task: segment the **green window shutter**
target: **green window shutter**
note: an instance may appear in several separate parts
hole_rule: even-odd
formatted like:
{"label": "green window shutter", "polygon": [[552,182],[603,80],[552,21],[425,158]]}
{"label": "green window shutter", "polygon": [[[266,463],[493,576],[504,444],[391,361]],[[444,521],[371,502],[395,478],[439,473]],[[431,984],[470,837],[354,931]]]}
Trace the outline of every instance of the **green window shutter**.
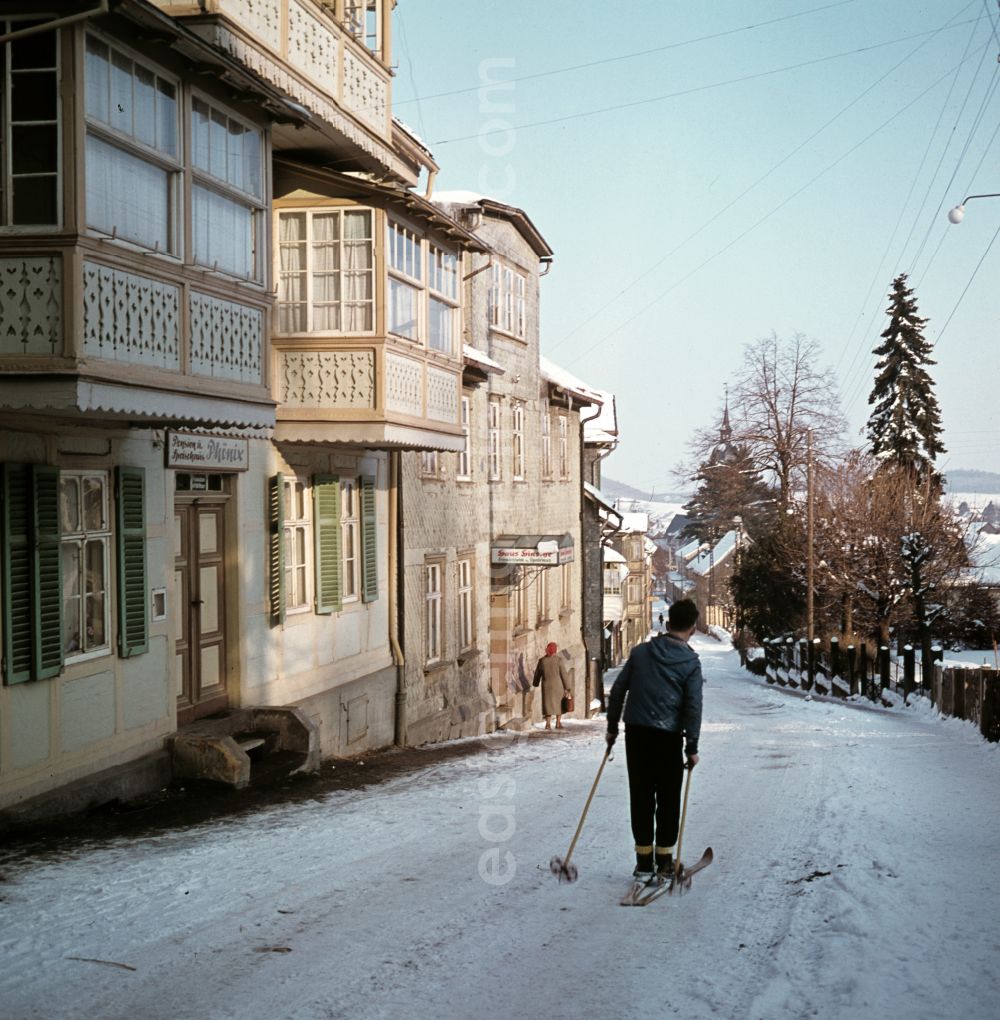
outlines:
{"label": "green window shutter", "polygon": [[284,474],[278,473],[268,481],[269,569],[269,605],[272,624],[283,624],[285,620],[284,503]]}
{"label": "green window shutter", "polygon": [[144,468],[120,467],[116,469],[116,536],[118,591],[118,652],[124,658],[148,652],[148,624],[144,478]]}
{"label": "green window shutter", "polygon": [[25,465],[7,464],[2,467],[2,478],[0,534],[2,539],[3,595],[3,680],[9,684],[24,682],[31,679],[32,653],[32,573],[29,514],[30,496],[29,473]]}
{"label": "green window shutter", "polygon": [[361,519],[362,563],[362,598],[365,603],[375,601],[378,597],[377,521],[376,516],[375,478],[371,476],[361,476],[360,481],[361,497],[360,501]]}
{"label": "green window shutter", "polygon": [[342,540],[339,477],[325,475],[313,476],[314,535],[315,541],[315,605],[317,614],[328,614],[340,610],[342,602]]}
{"label": "green window shutter", "polygon": [[34,578],[34,627],[32,653],[34,679],[41,679],[59,675],[63,664],[62,597],[59,496],[60,492],[59,469],[44,465],[31,465],[34,523],[33,562]]}

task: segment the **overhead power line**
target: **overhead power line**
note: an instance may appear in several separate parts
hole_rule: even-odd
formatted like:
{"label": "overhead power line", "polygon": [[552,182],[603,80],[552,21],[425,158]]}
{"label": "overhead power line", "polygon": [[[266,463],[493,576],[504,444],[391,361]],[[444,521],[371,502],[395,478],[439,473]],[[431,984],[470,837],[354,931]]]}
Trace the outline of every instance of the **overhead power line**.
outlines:
{"label": "overhead power line", "polygon": [[734,238],[673,283],[665,290],[608,333],[568,361],[568,365],[574,364],[646,312],[684,282],[730,249],[855,152],[923,98],[954,72],[954,65],[851,147]]}
{"label": "overhead power line", "polygon": [[[453,144],[464,141],[479,140],[494,134],[503,134],[557,124],[664,101],[771,76],[873,51],[890,46],[939,33],[941,28],[918,33],[797,63],[660,95],[543,120],[514,125],[505,125],[494,130],[477,132],[472,134],[437,140],[430,144],[434,146]],[[978,21],[979,17],[955,23],[952,28]]]}
{"label": "overhead power line", "polygon": [[[563,74],[636,58],[760,29],[771,25],[817,13],[857,2],[857,0],[839,0],[837,2],[757,23],[625,54],[528,74],[504,80],[504,85]],[[394,108],[407,104],[479,91],[484,86],[480,83],[476,85],[431,94],[426,96],[417,96],[399,101],[394,99]]]}
{"label": "overhead power line", "polygon": [[[634,277],[628,285],[614,295],[595,311],[575,326],[552,346],[552,351],[559,347],[626,294],[739,202],[828,128],[929,43],[936,33],[934,33],[917,44],[913,49],[863,90],[829,119],[748,186],[739,194],[638,276]],[[937,29],[937,33],[949,27],[950,19]],[[952,16],[957,17],[962,11]]]}

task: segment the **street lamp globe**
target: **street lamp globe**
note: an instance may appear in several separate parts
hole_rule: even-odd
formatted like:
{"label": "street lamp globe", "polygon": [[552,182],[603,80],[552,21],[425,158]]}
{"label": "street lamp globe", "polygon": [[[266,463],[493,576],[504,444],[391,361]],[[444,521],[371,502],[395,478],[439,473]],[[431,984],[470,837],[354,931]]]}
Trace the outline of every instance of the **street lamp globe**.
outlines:
{"label": "street lamp globe", "polygon": [[953,224],[958,224],[963,220],[965,213],[964,204],[960,204],[949,211],[948,216],[949,221]]}

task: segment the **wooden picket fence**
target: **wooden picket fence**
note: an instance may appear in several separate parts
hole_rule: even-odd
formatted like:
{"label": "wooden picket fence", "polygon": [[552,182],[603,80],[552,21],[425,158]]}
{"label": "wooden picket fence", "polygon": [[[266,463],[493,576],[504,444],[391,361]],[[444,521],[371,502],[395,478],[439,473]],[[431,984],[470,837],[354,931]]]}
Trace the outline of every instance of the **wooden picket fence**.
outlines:
{"label": "wooden picket fence", "polygon": [[835,697],[865,698],[888,707],[898,707],[914,696],[927,696],[942,715],[973,721],[987,740],[1000,743],[1000,670],[983,667],[945,667],[937,662],[931,689],[924,688],[912,646],[905,646],[902,661],[892,656],[888,646],[870,647],[863,643],[842,648],[835,637],[823,649],[821,641],[785,638],[764,642],[763,670],[758,663],[755,672],[762,672],[768,683]]}

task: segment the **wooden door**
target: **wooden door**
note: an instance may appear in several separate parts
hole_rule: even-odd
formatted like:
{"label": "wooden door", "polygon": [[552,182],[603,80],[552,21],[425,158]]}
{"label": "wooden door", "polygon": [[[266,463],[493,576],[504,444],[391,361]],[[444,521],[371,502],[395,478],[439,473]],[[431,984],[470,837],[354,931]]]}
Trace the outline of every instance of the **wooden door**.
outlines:
{"label": "wooden door", "polygon": [[226,677],[225,502],[195,500],[175,502],[175,594],[174,598],[175,676],[179,726],[229,707]]}

